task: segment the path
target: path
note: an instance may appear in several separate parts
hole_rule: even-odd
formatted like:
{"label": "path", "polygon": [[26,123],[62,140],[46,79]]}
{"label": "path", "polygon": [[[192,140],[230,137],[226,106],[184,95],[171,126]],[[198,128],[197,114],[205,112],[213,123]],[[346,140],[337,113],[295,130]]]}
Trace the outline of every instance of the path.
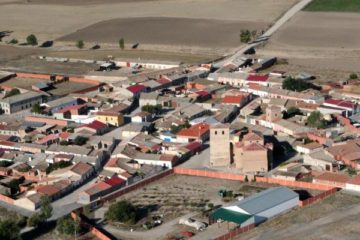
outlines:
{"label": "path", "polygon": [[296,4],[291,8],[281,17],[263,34],[259,37],[258,36],[258,40],[237,49],[235,53],[227,58],[224,59],[214,64],[214,65],[219,66],[223,66],[236,60],[242,57],[243,54],[250,49],[255,47],[259,45],[270,38],[274,33],[288,21],[298,12],[302,10],[305,6],[309,4],[312,0],[302,0]]}

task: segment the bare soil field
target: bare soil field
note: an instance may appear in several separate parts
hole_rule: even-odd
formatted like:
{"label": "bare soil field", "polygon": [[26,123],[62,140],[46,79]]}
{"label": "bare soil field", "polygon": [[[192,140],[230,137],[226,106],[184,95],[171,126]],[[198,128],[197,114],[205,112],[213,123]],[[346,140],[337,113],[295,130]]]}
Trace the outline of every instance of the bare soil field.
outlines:
{"label": "bare soil field", "polygon": [[116,43],[122,37],[128,42],[132,44],[137,43],[144,44],[179,46],[192,46],[210,48],[234,48],[240,44],[239,37],[239,33],[241,29],[252,29],[260,31],[267,28],[267,23],[255,22],[220,20],[193,19],[183,18],[154,18],[139,18],[117,19],[101,22],[75,32],[69,35],[60,38],[59,41],[69,41],[74,42],[81,39],[87,42],[95,42]]}
{"label": "bare soil field", "polygon": [[236,239],[268,240],[283,239],[295,240],[300,239],[330,239],[339,239],[352,240],[359,239],[360,230],[358,226],[358,220],[360,216],[360,197],[339,192],[322,201],[307,207],[295,209],[285,214],[270,220],[259,226],[247,233],[239,235]]}
{"label": "bare soil field", "polygon": [[263,49],[259,49],[258,54],[271,55],[287,58],[301,69],[301,68],[313,70],[313,71],[326,74],[327,71],[334,72],[329,74],[335,78],[339,76],[338,71],[343,72],[347,72],[356,71],[360,71],[360,65],[357,63],[360,56],[360,42],[356,39],[360,39],[360,25],[355,23],[360,22],[360,15],[355,13],[337,13],[315,12],[300,12],[277,32]]}
{"label": "bare soil field", "polygon": [[[167,18],[182,18],[195,19],[224,20],[255,23],[255,25],[268,26],[298,0],[254,0],[250,1],[246,0],[184,0],[180,1],[176,0],[155,1],[121,1],[109,4],[107,1],[97,4],[89,4],[92,2],[101,2],[98,0],[91,0],[88,5],[86,0],[82,0],[80,5],[67,5],[71,0],[56,1],[56,4],[44,4],[45,0],[35,0],[39,2],[31,3],[23,3],[3,4],[0,9],[0,20],[3,29],[13,31],[13,33],[3,41],[7,41],[13,38],[17,38],[20,42],[24,42],[27,35],[34,33],[38,38],[40,43],[44,41],[56,39],[97,23],[114,19],[123,18],[146,18],[151,17],[164,18],[164,24],[166,25]],[[230,32],[213,28],[213,32],[219,31],[224,34],[223,39],[225,42],[229,38],[226,33],[231,34]],[[235,31],[236,40],[239,40],[238,34],[242,26],[240,23],[237,29],[230,28],[231,31]],[[112,27],[110,32],[105,32],[104,39],[109,39],[108,35],[114,35],[111,31],[115,28]],[[196,34],[200,27],[191,27],[195,32],[189,34]],[[160,31],[155,29],[151,29],[147,31],[157,33]],[[166,36],[171,41],[174,33]],[[143,39],[135,39],[139,42]],[[155,27],[160,26],[155,23]],[[179,37],[175,33],[174,37]]]}

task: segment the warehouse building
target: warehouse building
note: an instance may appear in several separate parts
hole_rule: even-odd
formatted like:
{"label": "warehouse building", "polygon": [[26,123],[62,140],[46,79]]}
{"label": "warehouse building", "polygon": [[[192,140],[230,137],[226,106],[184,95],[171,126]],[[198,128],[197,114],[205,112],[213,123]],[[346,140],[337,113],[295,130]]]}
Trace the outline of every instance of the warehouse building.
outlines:
{"label": "warehouse building", "polygon": [[43,100],[43,96],[40,94],[35,92],[29,91],[27,92],[11,96],[0,100],[0,106],[2,110],[3,110],[5,114],[9,114],[20,111],[30,108],[34,105],[37,104],[41,104]]}
{"label": "warehouse building", "polygon": [[270,218],[280,214],[289,210],[297,206],[299,201],[299,196],[297,193],[286,187],[274,187],[266,190],[244,199],[234,204],[229,206],[223,207],[217,210],[210,215],[210,222],[221,220],[234,223],[243,227],[254,224],[257,225],[265,221]]}

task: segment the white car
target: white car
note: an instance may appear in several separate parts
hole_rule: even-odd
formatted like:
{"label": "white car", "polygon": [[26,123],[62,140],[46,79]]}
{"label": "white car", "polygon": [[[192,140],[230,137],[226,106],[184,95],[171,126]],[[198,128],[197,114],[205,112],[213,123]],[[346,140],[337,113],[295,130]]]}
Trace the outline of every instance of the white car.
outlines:
{"label": "white car", "polygon": [[205,224],[199,221],[195,220],[191,218],[182,218],[179,220],[179,224],[187,225],[188,226],[193,227],[197,230],[203,231],[204,229],[205,231],[206,226]]}

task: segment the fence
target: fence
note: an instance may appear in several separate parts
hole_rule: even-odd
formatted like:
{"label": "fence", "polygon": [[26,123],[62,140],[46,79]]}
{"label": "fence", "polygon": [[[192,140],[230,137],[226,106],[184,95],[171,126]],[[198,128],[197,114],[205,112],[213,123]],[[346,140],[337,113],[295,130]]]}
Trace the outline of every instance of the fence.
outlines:
{"label": "fence", "polygon": [[135,190],[139,188],[144,187],[149,184],[162,178],[170,175],[174,173],[173,169],[168,169],[163,172],[140,181],[129,186],[121,189],[104,197],[97,201],[98,203],[100,200],[100,204],[102,202],[110,201],[119,197],[127,193]]}
{"label": "fence", "polygon": [[197,176],[202,177],[216,178],[221,179],[234,180],[243,181],[245,180],[245,176],[236,174],[219,172],[203,170],[191,169],[179,167],[175,167],[174,169],[174,173],[176,174],[185,175]]}
{"label": "fence", "polygon": [[333,188],[331,189],[326,191],[319,194],[315,196],[310,198],[303,201],[299,201],[299,206],[302,207],[312,204],[319,201],[320,200],[322,200],[327,197],[337,192],[338,190],[338,188]]}
{"label": "fence", "polygon": [[241,228],[241,227],[236,228],[232,230],[231,230],[227,233],[214,239],[215,240],[226,240],[231,239],[238,235],[249,231],[255,228],[255,224],[253,224],[246,226]]}
{"label": "fence", "polygon": [[[174,173],[176,174],[196,176],[223,179],[231,180],[244,181],[246,176],[237,174],[229,173],[218,172],[205,170],[190,169],[181,167],[174,167]],[[278,179],[271,178],[265,177],[256,177],[256,181],[259,182],[274,184],[291,187],[294,187],[310,189],[326,191],[331,189],[334,187],[322,184],[317,184],[308,182],[294,181]]]}

